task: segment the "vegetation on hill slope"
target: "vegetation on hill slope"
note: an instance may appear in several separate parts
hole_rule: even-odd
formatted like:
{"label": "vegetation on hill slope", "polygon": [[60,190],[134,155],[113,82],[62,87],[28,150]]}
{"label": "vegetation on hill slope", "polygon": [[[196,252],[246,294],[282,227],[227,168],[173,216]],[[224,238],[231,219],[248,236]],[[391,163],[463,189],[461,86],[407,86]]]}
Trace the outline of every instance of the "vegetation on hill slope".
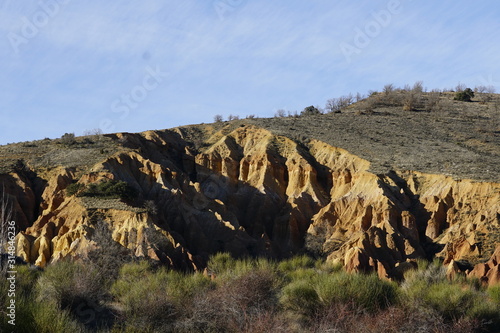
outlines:
{"label": "vegetation on hill slope", "polygon": [[[418,270],[408,271],[406,281],[400,285],[382,280],[373,275],[349,274],[338,267],[302,255],[279,263],[263,259],[255,260],[233,260],[229,254],[216,254],[210,261],[205,273],[184,273],[163,268],[146,261],[132,261],[103,271],[95,261],[57,263],[42,271],[24,266],[18,267],[17,332],[285,332],[495,332],[500,324],[499,287],[485,289],[473,281],[447,280],[441,264],[420,261]],[[6,302],[6,284],[3,278],[1,282],[2,308]],[[7,332],[12,329],[2,315],[0,327]]]}

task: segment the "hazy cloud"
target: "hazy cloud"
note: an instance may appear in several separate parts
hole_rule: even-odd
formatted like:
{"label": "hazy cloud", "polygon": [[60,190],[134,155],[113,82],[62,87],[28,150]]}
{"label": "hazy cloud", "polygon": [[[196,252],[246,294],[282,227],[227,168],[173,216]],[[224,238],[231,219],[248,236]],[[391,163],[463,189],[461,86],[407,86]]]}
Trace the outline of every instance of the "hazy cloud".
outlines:
{"label": "hazy cloud", "polygon": [[[492,77],[492,83],[500,80],[498,68],[500,13],[496,2],[430,1],[393,0],[385,1],[281,1],[247,0],[221,14],[213,2],[187,1],[181,2],[152,0],[140,2],[124,1],[109,3],[96,1],[42,0],[39,2],[0,1],[0,73],[0,111],[2,116],[0,143],[60,136],[69,130],[81,134],[84,130],[99,127],[103,119],[110,120],[117,131],[138,131],[211,121],[214,114],[230,114],[272,116],[277,108],[301,109],[308,105],[324,105],[326,99],[352,92],[380,89],[386,82],[401,85],[422,79],[428,88],[452,87],[459,81],[471,86],[485,83],[483,78]],[[148,66],[167,72],[168,77],[124,117],[113,111],[112,103],[142,84]],[[355,46],[358,31],[371,33],[367,45]],[[341,43],[352,45],[360,50],[347,61]],[[44,6],[59,5],[58,10],[44,22]],[[397,13],[376,24],[393,4],[399,4]],[[24,39],[16,52],[12,46],[13,33]],[[29,24],[35,25],[37,32],[29,31]]]}

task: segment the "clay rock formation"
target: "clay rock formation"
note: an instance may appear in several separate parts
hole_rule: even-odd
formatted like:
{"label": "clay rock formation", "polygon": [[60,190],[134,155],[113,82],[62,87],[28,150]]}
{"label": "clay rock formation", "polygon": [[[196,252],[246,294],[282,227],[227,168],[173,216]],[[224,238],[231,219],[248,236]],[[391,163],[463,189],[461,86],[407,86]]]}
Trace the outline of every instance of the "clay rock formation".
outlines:
{"label": "clay rock formation", "polygon": [[[162,131],[150,131],[138,134],[121,133],[108,136],[124,147],[90,167],[72,168],[57,166],[44,170],[31,170],[29,175],[21,171],[1,176],[7,191],[14,199],[21,232],[17,236],[17,252],[25,260],[40,266],[68,257],[78,258],[87,255],[90,250],[99,246],[92,235],[97,222],[104,221],[111,232],[113,239],[134,255],[153,258],[173,267],[185,269],[202,269],[210,255],[224,250],[236,256],[265,256],[283,258],[305,250],[326,257],[331,261],[340,262],[350,271],[374,271],[384,278],[399,278],[416,258],[441,256],[446,264],[465,259],[473,264],[490,257],[500,234],[500,184],[453,179],[443,175],[433,175],[410,171],[396,171],[385,174],[372,173],[368,161],[320,141],[298,142],[252,125],[216,129],[202,125]],[[140,196],[132,203],[114,199],[68,196],[65,191],[68,185],[75,182],[85,185],[97,183],[104,180],[122,180],[136,189]]]}
{"label": "clay rock formation", "polygon": [[500,284],[500,245],[499,245],[489,260],[485,263],[480,263],[475,266],[473,270],[469,272],[468,277],[476,277],[480,279],[484,284],[491,285]]}

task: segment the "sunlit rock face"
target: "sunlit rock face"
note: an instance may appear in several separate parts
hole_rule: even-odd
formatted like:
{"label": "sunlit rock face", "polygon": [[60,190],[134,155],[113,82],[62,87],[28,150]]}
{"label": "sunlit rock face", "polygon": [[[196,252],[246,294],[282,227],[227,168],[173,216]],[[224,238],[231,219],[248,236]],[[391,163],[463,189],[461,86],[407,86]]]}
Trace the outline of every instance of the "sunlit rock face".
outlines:
{"label": "sunlit rock face", "polygon": [[[197,142],[181,128],[169,131],[150,131],[138,134],[117,134],[109,136],[123,144],[124,149],[109,156],[104,155],[102,161],[84,170],[54,166],[33,180],[19,172],[1,176],[7,192],[13,196],[21,232],[17,236],[17,254],[27,261],[43,267],[48,263],[66,258],[85,257],[91,250],[100,246],[92,235],[97,221],[103,221],[108,225],[113,239],[134,255],[154,259],[176,268],[202,270],[210,254],[227,251],[237,256],[263,256],[282,258],[306,251],[343,264],[348,271],[373,271],[383,278],[400,278],[417,258],[441,256],[447,266],[465,260],[473,264],[490,259],[500,234],[500,184],[453,179],[449,177],[402,170],[381,175],[370,172],[370,162],[339,148],[314,140],[301,143],[254,126],[246,125],[228,130],[214,131],[207,125],[196,127],[200,134]],[[86,185],[110,179],[125,181],[137,190],[139,198],[134,202],[71,196],[66,195],[67,186],[75,182]],[[484,276],[498,268],[496,258],[468,273]],[[497,281],[498,277],[489,277],[489,281]]]}

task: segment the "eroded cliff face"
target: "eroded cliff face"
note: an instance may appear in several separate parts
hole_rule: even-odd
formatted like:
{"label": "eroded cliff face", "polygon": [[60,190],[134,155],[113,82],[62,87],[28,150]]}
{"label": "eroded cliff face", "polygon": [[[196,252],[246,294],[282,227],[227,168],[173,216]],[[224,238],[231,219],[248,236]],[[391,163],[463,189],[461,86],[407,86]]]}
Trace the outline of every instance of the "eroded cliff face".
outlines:
{"label": "eroded cliff face", "polygon": [[487,259],[492,253],[498,241],[499,220],[500,185],[493,183],[477,183],[466,180],[457,181],[441,175],[427,175],[415,172],[395,173],[379,176],[363,171],[346,177],[337,178],[338,187],[329,204],[321,209],[313,218],[308,234],[311,244],[318,246],[328,254],[328,258],[343,263],[349,271],[372,270],[378,272],[379,276],[400,278],[406,269],[411,268],[412,260],[421,257],[442,257],[445,264],[462,262],[462,271],[471,270],[466,261],[471,265]]}
{"label": "eroded cliff face", "polygon": [[[236,256],[259,255],[281,258],[306,250],[326,256],[331,261],[341,262],[350,271],[376,271],[382,277],[400,277],[416,258],[437,255],[444,258],[445,264],[469,262],[475,264],[490,257],[500,236],[500,184],[457,180],[441,175],[430,175],[409,171],[378,175],[370,173],[370,162],[317,140],[302,144],[254,126],[243,126],[232,130],[212,131],[208,126],[197,130],[204,131],[203,142],[194,144],[183,128],[166,131],[151,131],[138,134],[117,134],[112,137],[128,148],[106,158],[89,169],[81,171],[60,167],[38,173],[37,181],[29,179],[20,172],[4,177],[8,192],[15,196],[18,219],[27,227],[17,235],[18,254],[26,260],[41,266],[66,257],[82,257],[98,245],[91,236],[96,220],[103,220],[108,224],[114,239],[135,255],[150,257],[177,268],[202,269],[209,255],[221,251],[229,251]],[[139,198],[136,202],[127,204],[115,199],[104,199],[68,197],[65,192],[67,186],[76,181],[82,184],[96,183],[104,179],[124,180],[139,191]],[[462,264],[461,269],[473,268]]]}

